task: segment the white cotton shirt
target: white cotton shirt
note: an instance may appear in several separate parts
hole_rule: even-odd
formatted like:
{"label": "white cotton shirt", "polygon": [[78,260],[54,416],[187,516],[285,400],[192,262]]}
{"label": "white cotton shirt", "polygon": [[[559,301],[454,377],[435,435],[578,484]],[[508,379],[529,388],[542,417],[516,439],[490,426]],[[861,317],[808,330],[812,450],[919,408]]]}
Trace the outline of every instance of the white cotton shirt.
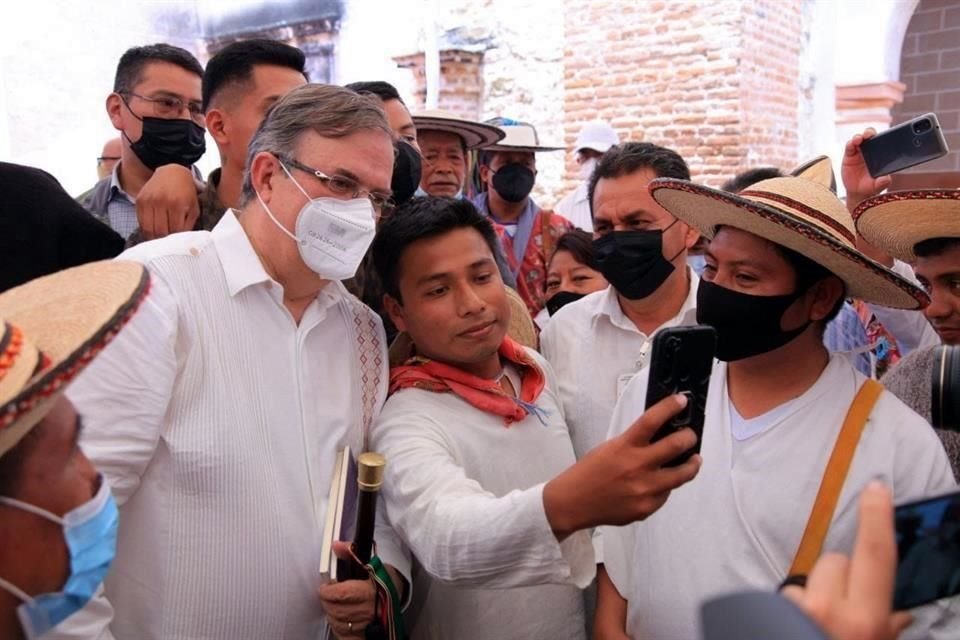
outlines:
{"label": "white cotton shirt", "polygon": [[[69,388],[68,395],[85,421],[80,445],[109,480],[120,508],[119,548],[104,588],[110,607],[96,602],[105,636],[141,640],[195,638],[233,640],[238,638],[317,639],[326,627],[317,594],[322,533],[335,456],[343,445],[357,447],[362,439],[362,382],[353,325],[358,304],[339,283],[329,283],[307,309],[298,327],[282,303],[282,286],[268,276],[233,212],[228,211],[212,232],[180,233],[140,245],[120,257],[145,263],[151,275],[151,291],[132,320]],[[376,325],[380,356],[374,402],[378,408],[386,395],[387,363],[382,326]],[[378,529],[378,548],[383,559],[410,575],[396,543]]]}
{"label": "white cotton shirt", "polygon": [[576,227],[588,232],[592,232],[593,228],[592,219],[588,195],[588,181],[583,181],[578,185],[574,191],[570,193],[558,202],[555,207],[555,212],[566,218]]}
{"label": "white cotton shirt", "polygon": [[[621,527],[603,527],[601,540],[605,568],[616,588],[628,602],[626,633],[647,640],[672,640],[699,637],[699,607],[703,601],[722,594],[747,589],[774,590],[786,576],[798,548],[829,457],[849,407],[865,379],[844,357],[834,355],[816,383],[795,401],[794,411],[769,429],[733,445],[727,388],[727,364],[716,363],[709,388],[702,448],[703,465],[696,479],[672,492],[665,505],[644,522]],[[954,490],[956,486],[944,449],[929,425],[886,390],[880,397],[863,432],[842,491],[822,551],[851,553],[856,531],[859,493],[871,480],[878,479],[891,488],[897,503]],[[912,611],[917,621],[904,638],[960,638],[956,614],[943,602]],[[644,410],[647,376],[644,372],[631,381],[617,405],[611,426],[611,437],[623,432]]]}
{"label": "white cotton shirt", "polygon": [[506,427],[502,417],[479,410],[456,395],[411,388],[400,390],[389,398],[372,432],[373,447],[388,459],[382,493],[391,522],[414,556],[413,600],[407,613],[413,640],[435,639],[482,640],[583,639],[585,634],[581,589],[590,583],[595,573],[595,561],[588,532],[579,532],[558,543],[547,520],[543,504],[543,484],[576,462],[549,367],[529,349],[547,374],[547,385],[536,403],[545,422],[533,414]]}
{"label": "white cotton shirt", "polygon": [[[581,457],[605,440],[613,410],[619,394],[633,375],[647,367],[654,334],[647,336],[621,310],[615,288],[609,287],[567,305],[558,311],[541,334],[541,350],[556,373],[565,414],[577,457]],[[692,270],[686,269],[691,279],[688,295],[676,315],[658,328],[696,324],[695,310],[699,280]]]}

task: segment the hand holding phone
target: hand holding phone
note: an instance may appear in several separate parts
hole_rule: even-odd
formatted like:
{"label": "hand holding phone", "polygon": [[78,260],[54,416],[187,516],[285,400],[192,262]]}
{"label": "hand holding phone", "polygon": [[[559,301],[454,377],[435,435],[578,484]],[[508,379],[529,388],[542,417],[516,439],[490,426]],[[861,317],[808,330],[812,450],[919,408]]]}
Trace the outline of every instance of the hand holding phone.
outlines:
{"label": "hand holding phone", "polygon": [[685,427],[691,428],[697,436],[697,445],[664,466],[678,466],[700,451],[705,415],[707,395],[716,350],[716,331],[710,326],[687,326],[663,329],[656,334],[653,344],[645,405],[648,409],[664,398],[677,393],[684,395],[688,400],[685,410],[663,425],[652,437],[651,442],[656,442]]}
{"label": "hand holding phone", "polygon": [[887,175],[945,156],[949,151],[948,147],[936,115],[932,113],[928,113],[891,128],[864,141],[860,147],[863,158],[869,172],[874,178]]}

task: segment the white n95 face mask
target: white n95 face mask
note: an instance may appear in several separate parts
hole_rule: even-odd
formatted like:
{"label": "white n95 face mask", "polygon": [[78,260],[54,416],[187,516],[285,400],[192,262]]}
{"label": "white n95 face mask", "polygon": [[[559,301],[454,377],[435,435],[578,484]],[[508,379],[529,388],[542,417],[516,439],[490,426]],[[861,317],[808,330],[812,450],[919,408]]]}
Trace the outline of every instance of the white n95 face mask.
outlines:
{"label": "white n95 face mask", "polygon": [[297,242],[300,255],[307,267],[326,280],[345,280],[354,276],[373,239],[376,228],[376,220],[372,204],[367,197],[345,200],[324,197],[312,199],[281,163],[288,176],[309,200],[298,213],[294,235],[282,225],[257,193],[258,201],[271,219],[283,232]]}

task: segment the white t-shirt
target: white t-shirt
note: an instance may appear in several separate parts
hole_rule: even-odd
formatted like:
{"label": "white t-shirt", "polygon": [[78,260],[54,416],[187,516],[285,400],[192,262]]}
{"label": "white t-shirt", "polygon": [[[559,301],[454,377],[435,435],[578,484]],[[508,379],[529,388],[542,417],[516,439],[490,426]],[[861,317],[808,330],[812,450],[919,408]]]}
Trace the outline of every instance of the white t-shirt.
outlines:
{"label": "white t-shirt", "polygon": [[[618,591],[628,601],[627,632],[634,637],[655,640],[698,637],[699,604],[713,596],[744,589],[772,590],[785,578],[798,547],[835,440],[856,393],[865,380],[844,357],[834,355],[816,383],[793,402],[794,408],[769,428],[734,445],[727,389],[727,364],[716,363],[710,384],[701,453],[704,463],[697,478],[672,493],[665,505],[645,521],[622,527],[603,527],[600,542],[606,570]],[[863,432],[822,550],[851,553],[856,531],[859,493],[871,481],[877,478],[892,488],[897,503],[954,489],[956,484],[943,448],[930,426],[887,391],[878,400]],[[615,409],[610,436],[620,433],[643,412],[647,383],[646,372],[632,379]],[[947,612],[946,628],[933,627],[934,620],[944,617],[947,606],[939,603],[913,611],[916,621],[906,637],[960,638],[955,613]]]}

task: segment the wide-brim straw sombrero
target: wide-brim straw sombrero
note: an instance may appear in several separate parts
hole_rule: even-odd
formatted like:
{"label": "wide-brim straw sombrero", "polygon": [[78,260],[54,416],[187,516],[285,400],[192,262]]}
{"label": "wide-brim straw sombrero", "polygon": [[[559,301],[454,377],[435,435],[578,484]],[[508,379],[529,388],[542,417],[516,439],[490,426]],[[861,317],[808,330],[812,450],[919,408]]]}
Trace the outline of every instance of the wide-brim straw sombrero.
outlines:
{"label": "wide-brim straw sombrero", "polygon": [[536,152],[562,151],[565,147],[544,145],[540,143],[540,139],[534,126],[527,123],[508,121],[514,123],[497,125],[506,134],[502,140],[492,145],[483,148],[484,151],[491,151]]}
{"label": "wide-brim straw sombrero", "polygon": [[828,156],[821,155],[800,165],[792,170],[789,175],[808,179],[827,187],[832,193],[836,194],[837,189],[836,180],[831,161]]}
{"label": "wide-brim straw sombrero", "polygon": [[498,127],[490,124],[463,119],[451,113],[440,110],[429,110],[411,116],[418,131],[440,131],[457,135],[463,140],[467,150],[482,148],[498,142],[506,136],[505,132]]}
{"label": "wide-brim straw sombrero", "polygon": [[103,261],[76,267],[34,280],[0,294],[0,406],[0,456],[10,450],[47,414],[66,387],[119,331],[134,313],[149,290],[149,275],[143,266],[135,262]]}
{"label": "wide-brim straw sombrero", "polygon": [[917,259],[914,249],[918,243],[935,238],[960,238],[960,190],[921,190],[895,191],[869,198],[857,206],[853,214],[856,228],[866,241],[903,261],[911,262]]}
{"label": "wide-brim straw sombrero", "polygon": [[821,265],[845,282],[848,295],[872,303],[895,308],[918,309],[929,303],[929,298],[920,288],[859,252],[855,247],[855,232],[852,218],[843,203],[822,183],[802,177],[781,177],[762,181],[736,195],[678,179],[660,178],[651,182],[649,188],[653,198],[671,214],[697,229],[708,238],[712,238],[718,227],[727,226],[743,230],[795,251]]}

